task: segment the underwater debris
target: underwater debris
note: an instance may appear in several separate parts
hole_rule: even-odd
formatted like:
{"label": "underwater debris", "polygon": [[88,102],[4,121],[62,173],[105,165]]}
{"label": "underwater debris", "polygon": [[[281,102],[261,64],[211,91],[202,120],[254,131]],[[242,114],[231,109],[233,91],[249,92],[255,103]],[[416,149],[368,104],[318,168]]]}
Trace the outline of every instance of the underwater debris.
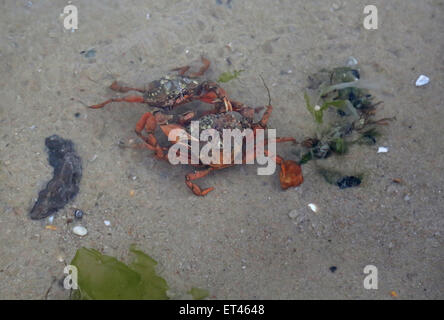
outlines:
{"label": "underwater debris", "polygon": [[340,189],[343,189],[355,187],[360,185],[361,184],[361,180],[359,177],[351,176],[346,176],[341,179],[342,180],[337,181],[337,184]]}
{"label": "underwater debris", "polygon": [[[105,255],[96,250],[83,247],[77,250],[76,255],[70,263],[78,268],[78,290],[73,291],[72,298],[78,300],[165,300],[169,299],[167,292],[169,287],[165,279],[159,276],[156,271],[157,262],[151,257],[135,247],[131,244],[130,251],[133,257],[132,262],[127,264],[111,256]],[[188,292],[195,299],[205,299],[208,295],[208,291],[194,287]]]}
{"label": "underwater debris", "polygon": [[85,236],[88,232],[86,228],[82,226],[78,225],[79,226],[76,226],[72,229],[73,233],[81,237]]}
{"label": "underwater debris", "polygon": [[[376,112],[376,108],[381,102],[373,102],[374,98],[365,87],[372,85],[362,79],[359,69],[349,66],[358,61],[354,59],[348,66],[335,68],[330,70],[324,69],[308,77],[309,83],[307,88],[309,91],[304,94],[304,98],[307,110],[311,113],[316,123],[316,136],[305,139],[301,144],[303,148],[299,164],[304,164],[311,160],[327,158],[333,154],[344,155],[348,150],[350,145],[357,143],[371,145],[375,144],[380,134],[376,127],[382,125],[387,125],[395,118],[387,118],[376,120],[372,118]],[[331,109],[336,109],[336,118],[330,111],[328,121],[324,121],[326,112]]]}
{"label": "underwater debris", "polygon": [[418,87],[423,86],[429,83],[430,81],[429,77],[428,77],[424,75],[420,75],[415,84]]}
{"label": "underwater debris", "polygon": [[238,78],[239,74],[245,70],[234,70],[234,72],[233,73],[229,72],[223,72],[219,77],[217,81],[218,82],[220,82],[225,83],[237,78]]}
{"label": "underwater debris", "polygon": [[39,192],[38,199],[31,210],[30,215],[31,219],[40,219],[45,218],[56,212],[64,206],[77,195],[82,174],[82,164],[81,159],[77,154],[74,148],[74,143],[70,140],[66,140],[56,135],[45,138],[45,142],[48,152],[48,160],[50,165],[54,168],[53,177],[47,184],[45,188]]}
{"label": "underwater debris", "polygon": [[84,212],[83,211],[79,209],[75,209],[74,212],[74,216],[75,218],[81,220],[84,214]]}
{"label": "underwater debris", "polygon": [[84,50],[79,53],[83,55],[84,55],[85,58],[94,58],[96,54],[96,50],[95,49],[92,49],[88,50]]}
{"label": "underwater debris", "polygon": [[209,294],[207,290],[194,287],[193,288],[192,287],[188,293],[192,296],[194,300],[201,300],[207,298]]}
{"label": "underwater debris", "polygon": [[363,179],[363,174],[360,174],[349,176],[339,171],[331,169],[327,169],[319,166],[317,166],[317,172],[324,178],[327,183],[338,186],[341,189],[356,187],[360,185]]}

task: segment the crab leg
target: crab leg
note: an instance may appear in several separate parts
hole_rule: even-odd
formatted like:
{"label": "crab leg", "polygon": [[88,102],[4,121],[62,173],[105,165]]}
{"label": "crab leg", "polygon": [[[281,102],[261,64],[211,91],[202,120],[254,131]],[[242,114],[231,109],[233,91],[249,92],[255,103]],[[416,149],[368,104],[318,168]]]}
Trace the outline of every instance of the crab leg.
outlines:
{"label": "crab leg", "polygon": [[[291,187],[295,187],[300,185],[304,181],[301,168],[297,163],[291,160],[285,160],[281,157],[277,155],[271,156],[276,163],[276,164],[280,166],[281,170],[279,176],[280,180],[281,188],[285,190]],[[264,150],[265,154],[269,155],[268,150]]]}
{"label": "crab leg", "polygon": [[[142,115],[136,125],[135,131],[138,136],[145,141],[147,148],[151,150],[155,151],[155,156],[160,159],[166,159],[166,155],[164,154],[163,150],[159,145],[154,135],[154,132],[157,126],[156,118],[151,112],[147,112]],[[145,129],[149,136],[143,136],[141,132]]]}
{"label": "crab leg", "polygon": [[129,91],[137,91],[143,93],[147,90],[136,88],[120,86],[117,82],[118,81],[115,81],[111,84],[110,89],[112,89],[114,91],[125,93]]}
{"label": "crab leg", "polygon": [[192,181],[203,177],[207,175],[212,171],[214,170],[213,168],[209,168],[201,171],[195,171],[194,173],[190,173],[185,176],[185,181],[186,185],[190,188],[195,195],[200,196],[204,196],[213,190],[215,189],[212,187],[202,190],[201,189],[198,185],[192,182]]}
{"label": "crab leg", "polygon": [[266,110],[261,119],[259,122],[259,125],[263,128],[265,128],[267,125],[269,118],[271,115],[273,109],[274,108],[270,105],[266,107]]}
{"label": "crab leg", "polygon": [[[191,78],[196,78],[202,76],[208,69],[210,65],[210,61],[207,59],[203,57],[201,57],[201,62],[202,60],[203,65],[199,70],[198,72],[192,73],[187,77]],[[185,67],[181,67],[177,68],[171,70],[173,71],[177,71],[179,75],[183,75],[182,76],[190,69],[190,66],[183,66]]]}
{"label": "crab leg", "polygon": [[132,96],[128,96],[121,98],[113,98],[99,104],[91,106],[88,108],[96,109],[104,107],[107,104],[114,102],[123,102],[138,103],[142,103],[145,101],[144,100],[143,96],[142,96],[130,95]]}

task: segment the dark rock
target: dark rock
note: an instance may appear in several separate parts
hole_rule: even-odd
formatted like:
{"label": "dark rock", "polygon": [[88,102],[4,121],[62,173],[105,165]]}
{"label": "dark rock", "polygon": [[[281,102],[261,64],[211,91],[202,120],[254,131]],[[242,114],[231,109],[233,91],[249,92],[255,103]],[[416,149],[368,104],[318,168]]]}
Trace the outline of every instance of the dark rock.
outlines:
{"label": "dark rock", "polygon": [[357,177],[351,176],[346,176],[341,179],[337,181],[337,185],[338,185],[340,189],[344,189],[359,186],[361,183],[361,179]]}
{"label": "dark rock", "polygon": [[82,174],[82,167],[81,158],[76,154],[72,140],[66,140],[56,135],[45,138],[45,144],[48,150],[48,159],[49,163],[54,169],[53,177],[48,183],[46,187],[39,194],[37,201],[30,212],[31,219],[41,219],[53,214],[63,207],[77,195]]}

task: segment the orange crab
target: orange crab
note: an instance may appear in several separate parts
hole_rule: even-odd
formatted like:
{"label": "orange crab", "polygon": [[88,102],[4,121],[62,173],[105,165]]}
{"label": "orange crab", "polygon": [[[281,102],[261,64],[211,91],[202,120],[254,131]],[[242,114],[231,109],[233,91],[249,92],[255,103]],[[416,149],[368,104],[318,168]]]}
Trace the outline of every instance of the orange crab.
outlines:
{"label": "orange crab", "polygon": [[131,95],[123,97],[109,99],[103,102],[89,107],[94,109],[101,108],[110,103],[119,102],[144,103],[152,107],[169,110],[192,101],[197,100],[219,106],[222,101],[226,111],[231,111],[232,107],[225,90],[216,83],[211,81],[197,81],[195,79],[203,75],[210,66],[210,61],[202,56],[202,61],[203,65],[198,72],[192,73],[187,76],[185,75],[190,67],[186,66],[174,69],[172,71],[178,71],[178,75],[165,76],[158,80],[152,81],[144,88],[135,88],[122,86],[115,82],[110,86],[112,90],[123,93],[134,91],[142,93],[142,95]]}
{"label": "orange crab", "polygon": [[[139,146],[147,148],[154,151],[156,157],[169,162],[168,155],[169,147],[163,147],[158,144],[157,139],[153,133],[158,126],[167,137],[173,129],[181,129],[188,133],[188,137],[191,139],[189,122],[193,120],[199,120],[199,125],[204,129],[214,129],[221,134],[223,129],[252,129],[255,137],[257,129],[266,129],[268,120],[273,109],[271,105],[267,106],[265,112],[260,121],[253,123],[253,117],[255,109],[246,106],[237,102],[231,101],[236,111],[213,113],[208,113],[196,118],[194,112],[188,113],[184,116],[179,116],[172,124],[165,120],[165,115],[159,112],[155,113],[148,112],[144,114],[138,122],[135,130],[138,135],[143,139],[145,143]],[[191,155],[188,155],[188,164],[205,169],[193,172],[186,175],[185,182],[195,195],[200,196],[204,196],[213,190],[213,187],[202,189],[193,181],[208,175],[212,171],[234,166],[234,160],[231,164],[215,163],[205,164],[201,161],[194,165],[191,160]],[[280,166],[280,182],[282,189],[286,189],[300,185],[303,181],[301,167],[295,162],[291,160],[285,160],[277,155],[272,155],[272,159]],[[256,155],[256,144],[254,151],[249,153],[242,149],[242,164],[246,163],[250,160],[254,159]],[[295,142],[294,138],[287,137],[275,138],[275,143],[286,142]],[[263,145],[267,145],[271,141],[265,140]],[[180,142],[179,140],[172,141],[173,144]],[[265,154],[269,155],[268,151],[264,150]],[[222,150],[220,156],[222,159]],[[234,153],[231,158],[234,159]]]}

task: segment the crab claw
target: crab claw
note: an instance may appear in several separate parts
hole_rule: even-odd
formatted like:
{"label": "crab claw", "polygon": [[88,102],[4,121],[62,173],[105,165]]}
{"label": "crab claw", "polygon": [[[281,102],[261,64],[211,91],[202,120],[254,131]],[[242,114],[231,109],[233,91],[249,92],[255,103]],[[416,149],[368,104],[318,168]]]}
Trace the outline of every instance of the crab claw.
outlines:
{"label": "crab claw", "polygon": [[295,187],[298,186],[303,183],[303,177],[301,167],[295,162],[291,160],[282,160],[280,164],[281,168],[280,177],[281,188],[285,190],[291,187]]}
{"label": "crab claw", "polygon": [[187,132],[185,131],[184,127],[181,126],[176,124],[167,124],[165,125],[161,125],[160,127],[163,132],[168,138],[172,143],[181,143],[187,145],[188,145],[188,141],[194,140],[199,141],[199,140],[192,136]]}

